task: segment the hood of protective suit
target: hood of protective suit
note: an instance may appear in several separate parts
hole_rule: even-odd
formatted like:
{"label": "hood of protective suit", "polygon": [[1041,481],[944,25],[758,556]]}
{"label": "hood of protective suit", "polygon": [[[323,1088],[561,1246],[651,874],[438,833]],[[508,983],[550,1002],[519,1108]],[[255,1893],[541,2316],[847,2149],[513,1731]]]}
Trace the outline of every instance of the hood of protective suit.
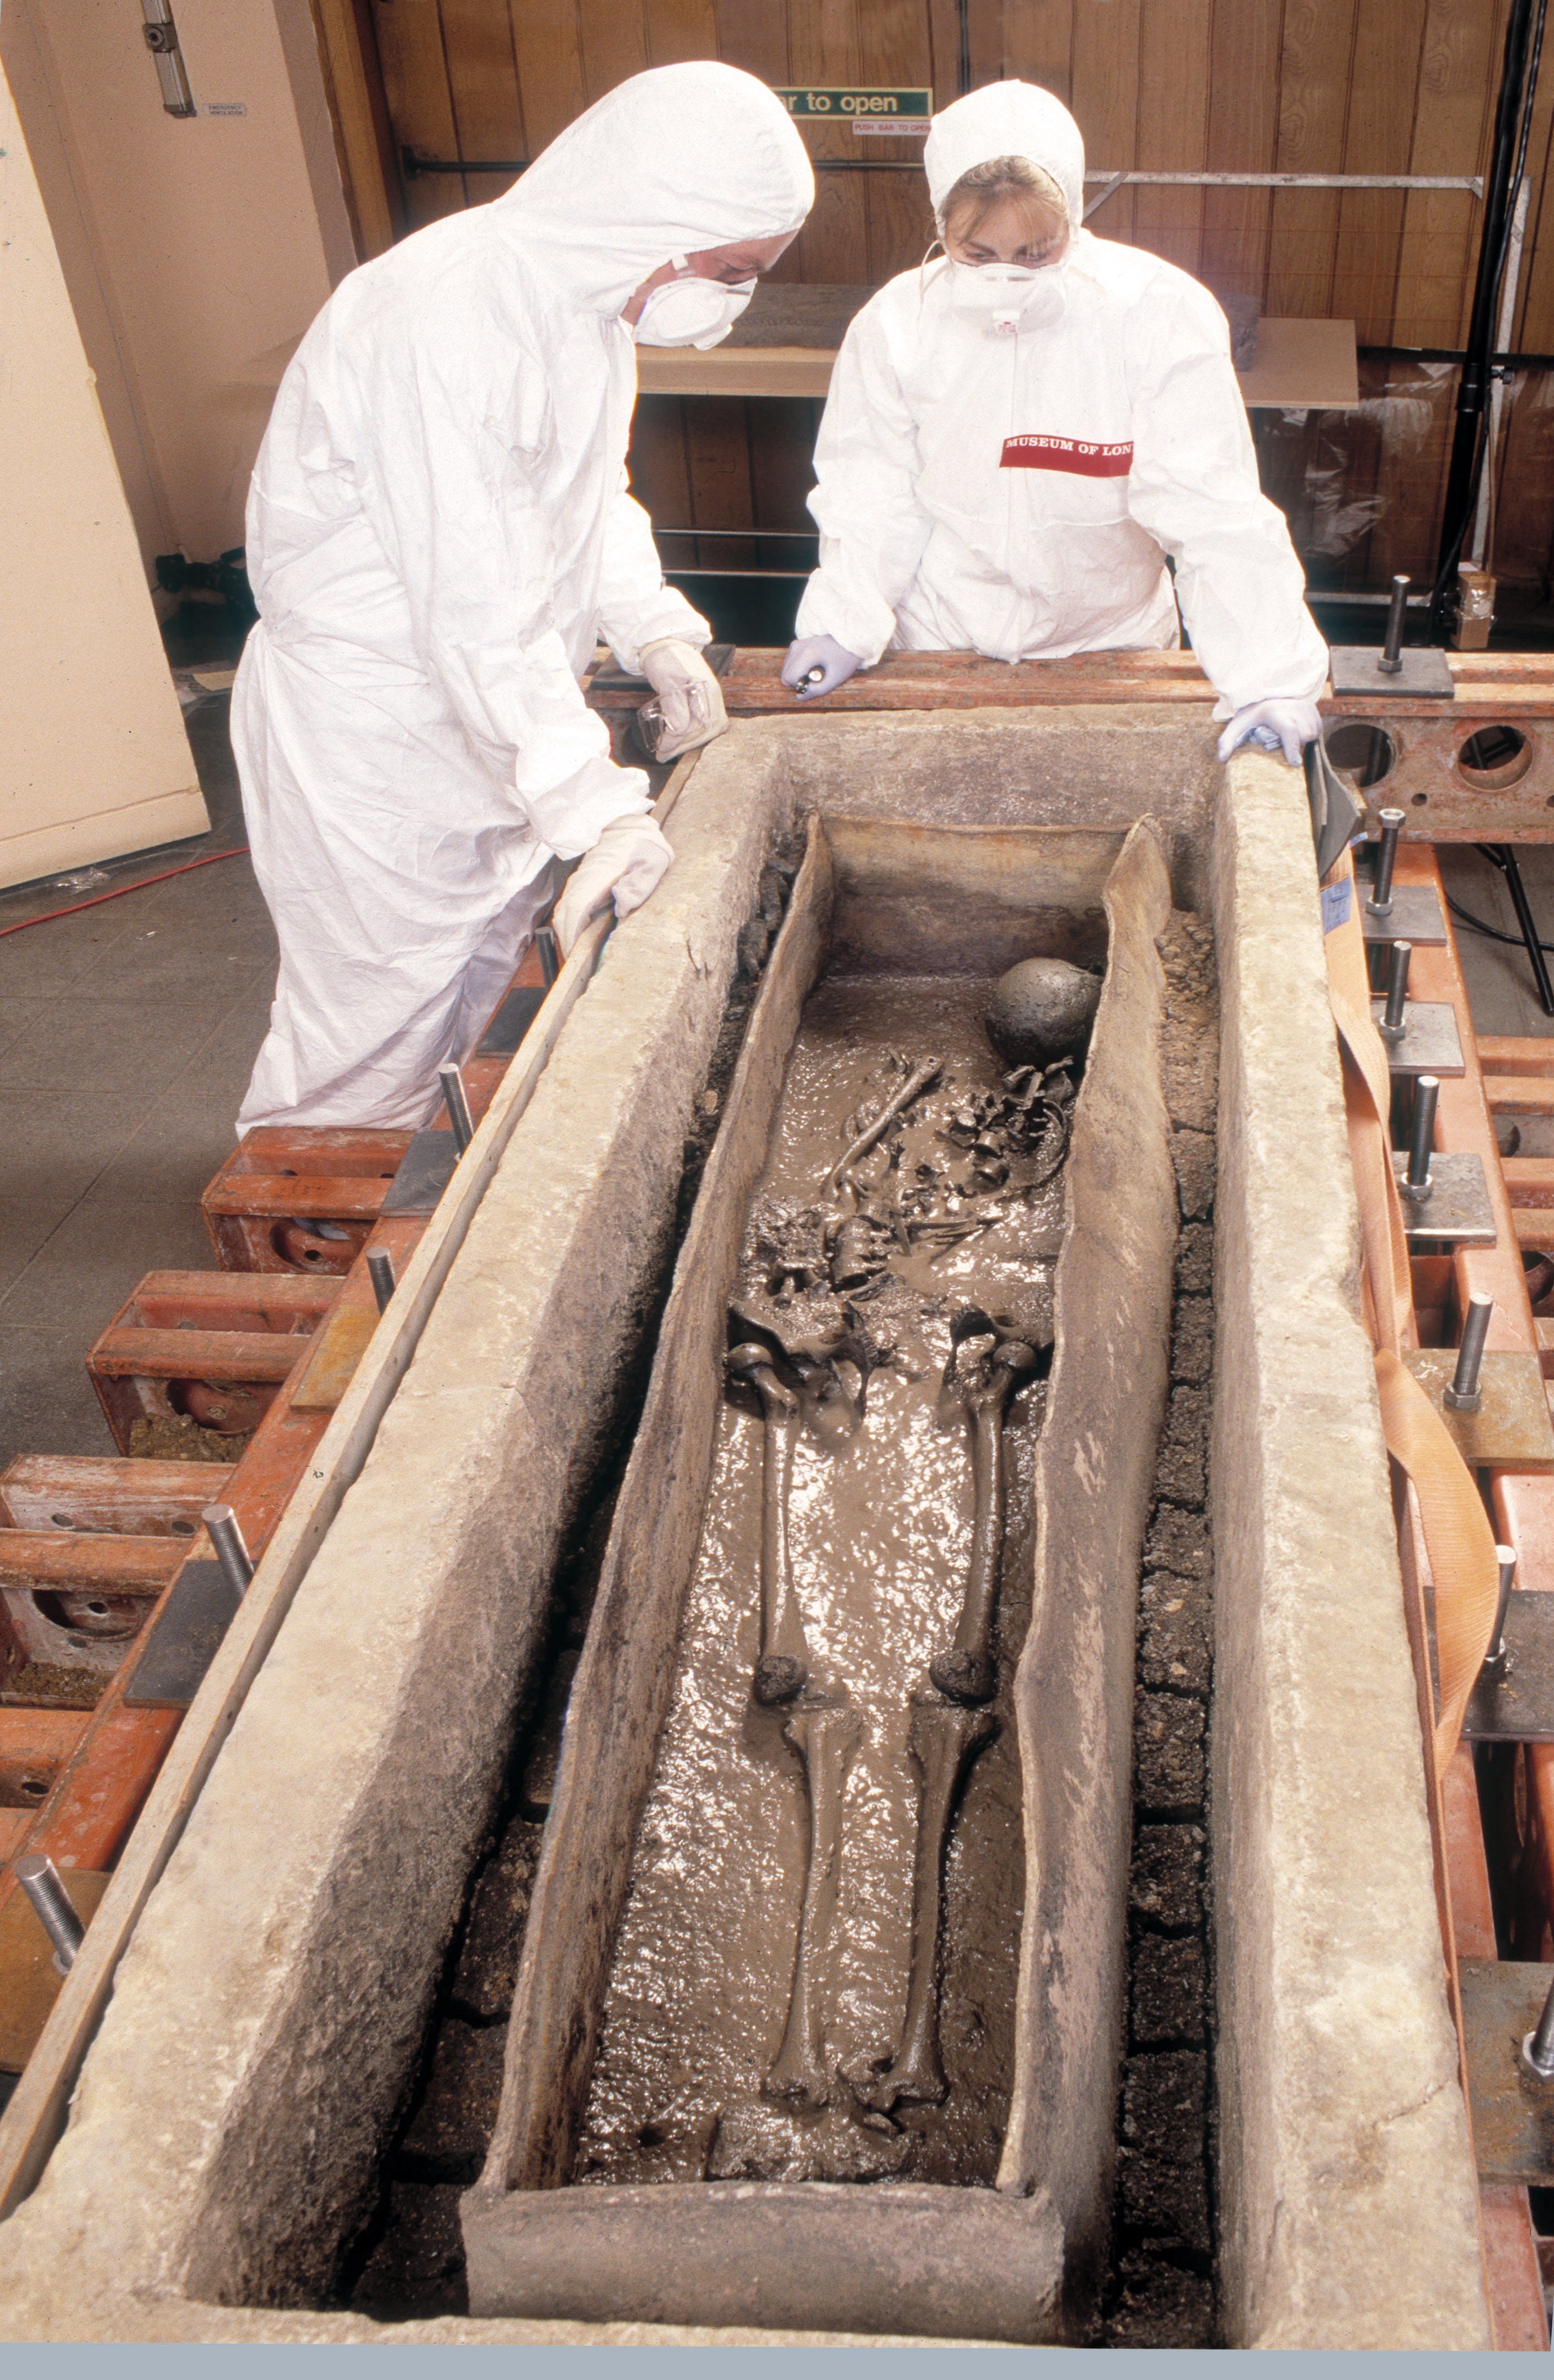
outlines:
{"label": "hood of protective suit", "polygon": [[1023,156],[1052,176],[1064,195],[1074,231],[1082,224],[1085,155],[1081,131],[1069,111],[1048,91],[1014,79],[984,86],[935,115],[925,145],[924,163],[936,217],[957,181],[973,167],[1004,156]]}
{"label": "hood of protective suit", "polygon": [[650,70],[624,82],[559,134],[509,192],[491,205],[492,217],[505,237],[541,261],[583,310],[615,316],[645,279],[674,255],[791,232],[801,225],[814,202],[814,176],[802,140],[782,101],[751,75],[718,62],[692,62]]}

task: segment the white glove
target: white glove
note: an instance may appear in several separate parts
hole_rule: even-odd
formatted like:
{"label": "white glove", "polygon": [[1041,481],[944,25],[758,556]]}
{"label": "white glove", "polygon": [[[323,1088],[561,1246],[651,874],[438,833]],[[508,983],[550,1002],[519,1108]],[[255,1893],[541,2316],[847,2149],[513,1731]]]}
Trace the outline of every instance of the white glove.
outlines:
{"label": "white glove", "polygon": [[829,694],[848,680],[862,665],[860,659],[826,634],[795,639],[780,671],[781,683],[796,692],[802,701]]}
{"label": "white glove", "polygon": [[604,828],[596,844],[579,860],[556,904],[552,923],[563,955],[568,955],[588,922],[604,909],[613,896],[616,917],[624,917],[645,903],[671,866],[674,854],[661,830],[649,816],[634,815],[615,819]]}
{"label": "white glove", "polygon": [[655,641],[639,650],[640,667],[659,696],[667,732],[659,744],[657,758],[662,762],[706,745],[727,729],[728,722],[719,681],[698,650],[685,640],[672,638]]}
{"label": "white glove", "polygon": [[1244,706],[1233,713],[1220,735],[1217,748],[1219,760],[1224,764],[1239,746],[1249,741],[1270,752],[1281,750],[1291,767],[1301,765],[1303,746],[1319,738],[1322,732],[1322,719],[1315,701],[1276,697]]}

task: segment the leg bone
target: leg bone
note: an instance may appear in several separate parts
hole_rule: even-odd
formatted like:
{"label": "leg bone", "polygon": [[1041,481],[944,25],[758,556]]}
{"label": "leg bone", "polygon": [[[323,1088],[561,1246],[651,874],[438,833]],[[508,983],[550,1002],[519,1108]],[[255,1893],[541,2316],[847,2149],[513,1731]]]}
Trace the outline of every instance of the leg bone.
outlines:
{"label": "leg bone", "polygon": [[1035,1352],[1022,1342],[1009,1341],[987,1354],[964,1382],[953,1374],[950,1384],[971,1416],[973,1434],[974,1524],[967,1585],[953,1645],[931,1658],[929,1673],[935,1687],[951,1700],[969,1704],[988,1701],[996,1690],[996,1669],[992,1655],[992,1632],[1002,1559],[1003,1491],[1002,1426],[1004,1408],[1017,1377],[1035,1367]]}
{"label": "leg bone", "polygon": [[887,2112],[902,2099],[938,2105],[948,2091],[939,2049],[939,1968],[943,1861],[957,1790],[977,1752],[997,1733],[997,1721],[990,1711],[928,1702],[914,1706],[908,1744],[921,1779],[914,1886],[911,1949],[907,1999],[900,2046],[892,2062],[877,2082],[857,2087],[856,2096],[867,2105]]}
{"label": "leg bone", "polygon": [[731,1375],[747,1379],[759,1396],[763,1415],[763,1500],[760,1564],[761,1605],[761,1644],[751,1686],[756,1700],[765,1706],[789,1701],[801,1691],[809,1674],[809,1659],[799,1603],[793,1585],[787,1533],[788,1502],[799,1405],[798,1397],[778,1378],[767,1349],[755,1342],[735,1348],[726,1359]]}
{"label": "leg bone", "polygon": [[810,1815],[808,1853],[788,2015],[783,2040],[764,2086],[767,2095],[819,2108],[829,2101],[831,2085],[824,2060],[823,1973],[834,1914],[842,1845],[844,1791],[847,1771],[863,1730],[860,1712],[844,1706],[799,1709],[786,1723],[783,1731],[804,1764]]}

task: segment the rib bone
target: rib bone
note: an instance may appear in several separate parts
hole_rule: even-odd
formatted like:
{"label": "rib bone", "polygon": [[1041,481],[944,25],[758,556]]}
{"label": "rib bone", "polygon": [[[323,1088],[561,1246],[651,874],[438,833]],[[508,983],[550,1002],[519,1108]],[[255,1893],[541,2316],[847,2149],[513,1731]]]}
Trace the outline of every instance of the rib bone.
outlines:
{"label": "rib bone", "polygon": [[1004,1408],[1017,1378],[1035,1368],[1035,1351],[1024,1342],[1009,1341],[988,1351],[963,1379],[953,1363],[947,1383],[971,1416],[973,1432],[974,1524],[967,1586],[952,1647],[933,1657],[929,1672],[937,1690],[953,1701],[971,1704],[988,1701],[996,1688],[996,1669],[991,1651],[991,1636],[1002,1559],[1003,1492],[1002,1423]]}
{"label": "rib bone", "polygon": [[791,1700],[805,1686],[810,1669],[800,1606],[793,1585],[788,1543],[788,1503],[799,1407],[799,1398],[777,1377],[768,1349],[753,1342],[735,1348],[726,1360],[730,1375],[747,1379],[759,1396],[763,1416],[763,1500],[760,1560],[761,1649],[753,1673],[752,1691],[757,1701],[767,1706]]}
{"label": "rib bone", "polygon": [[788,2016],[783,2040],[763,2088],[768,2095],[819,2107],[828,2103],[832,2087],[824,2061],[823,1973],[834,1914],[842,1842],[843,1801],[846,1774],[862,1731],[861,1713],[848,1706],[801,1707],[786,1723],[783,1731],[804,1763],[810,1817],[808,1853]]}
{"label": "rib bone", "polygon": [[998,1731],[992,1712],[937,1703],[914,1706],[908,1744],[921,1779],[914,1883],[911,1952],[906,2005],[900,2045],[893,2061],[877,2082],[855,2086],[858,2099],[869,2107],[888,2112],[900,2099],[939,2104],[948,2092],[939,2048],[939,1956],[944,1852],[957,1790],[975,1755]]}

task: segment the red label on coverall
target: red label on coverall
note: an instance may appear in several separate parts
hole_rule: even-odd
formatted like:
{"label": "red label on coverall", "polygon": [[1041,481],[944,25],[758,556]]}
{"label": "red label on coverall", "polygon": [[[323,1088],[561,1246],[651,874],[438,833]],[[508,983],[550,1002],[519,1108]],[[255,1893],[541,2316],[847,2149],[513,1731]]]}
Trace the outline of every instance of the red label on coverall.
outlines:
{"label": "red label on coverall", "polygon": [[1134,455],[1134,443],[1097,443],[1038,433],[1025,433],[1005,438],[1000,467],[1046,469],[1095,478],[1125,477],[1130,473]]}

